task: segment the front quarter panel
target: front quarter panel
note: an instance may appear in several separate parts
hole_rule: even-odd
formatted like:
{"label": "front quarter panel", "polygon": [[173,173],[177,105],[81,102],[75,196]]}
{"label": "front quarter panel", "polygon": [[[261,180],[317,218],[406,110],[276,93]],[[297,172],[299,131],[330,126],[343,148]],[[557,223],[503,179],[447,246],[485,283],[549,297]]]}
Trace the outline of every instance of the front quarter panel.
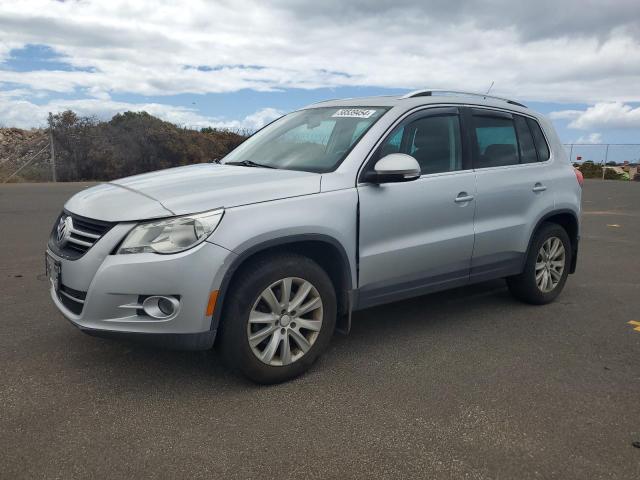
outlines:
{"label": "front quarter panel", "polygon": [[351,273],[351,284],[356,286],[356,217],[358,197],[355,188],[341,190],[243,206],[227,209],[220,225],[209,241],[230,250],[239,255],[262,245],[272,245],[276,243],[286,243],[287,237],[298,237],[311,236],[331,238],[342,247],[347,256]]}

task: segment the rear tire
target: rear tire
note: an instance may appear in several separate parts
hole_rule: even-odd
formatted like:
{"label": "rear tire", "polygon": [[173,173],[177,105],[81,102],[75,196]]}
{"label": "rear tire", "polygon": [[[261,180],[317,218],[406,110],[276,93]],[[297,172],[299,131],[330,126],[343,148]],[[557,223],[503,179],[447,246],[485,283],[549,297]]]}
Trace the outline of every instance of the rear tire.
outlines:
{"label": "rear tire", "polygon": [[570,268],[572,257],[571,242],[564,228],[554,223],[544,223],[535,233],[527,256],[523,272],[519,275],[507,278],[507,285],[513,296],[524,302],[537,305],[550,303],[559,295],[565,284]]}
{"label": "rear tire", "polygon": [[230,286],[224,306],[219,339],[219,347],[224,361],[231,368],[258,383],[271,384],[283,382],[301,375],[312,365],[326,348],[333,334],[336,320],[336,296],[333,284],[325,271],[315,262],[307,257],[296,254],[283,253],[261,256],[242,267]]}

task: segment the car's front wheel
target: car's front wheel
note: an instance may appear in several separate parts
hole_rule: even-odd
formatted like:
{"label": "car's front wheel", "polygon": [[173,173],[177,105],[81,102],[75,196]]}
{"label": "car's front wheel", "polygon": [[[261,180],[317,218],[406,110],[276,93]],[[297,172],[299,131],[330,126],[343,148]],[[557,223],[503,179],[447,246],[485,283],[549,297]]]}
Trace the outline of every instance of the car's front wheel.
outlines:
{"label": "car's front wheel", "polygon": [[225,303],[220,334],[220,347],[224,359],[230,366],[256,382],[263,383],[277,383],[296,377],[309,368],[327,346],[335,328],[336,312],[336,297],[334,287],[327,273],[313,260],[298,254],[278,254],[262,257],[245,266],[234,279]]}

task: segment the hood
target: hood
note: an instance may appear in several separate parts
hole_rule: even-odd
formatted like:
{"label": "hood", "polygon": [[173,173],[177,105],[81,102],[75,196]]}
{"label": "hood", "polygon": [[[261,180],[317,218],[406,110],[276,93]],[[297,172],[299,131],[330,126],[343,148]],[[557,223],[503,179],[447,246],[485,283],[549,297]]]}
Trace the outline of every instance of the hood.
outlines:
{"label": "hood", "polygon": [[197,164],[133,176],[92,187],[73,196],[64,207],[69,211],[82,216],[108,221],[130,221],[194,213],[222,207],[226,208],[316,193],[320,191],[321,174],[286,170],[212,164]]}

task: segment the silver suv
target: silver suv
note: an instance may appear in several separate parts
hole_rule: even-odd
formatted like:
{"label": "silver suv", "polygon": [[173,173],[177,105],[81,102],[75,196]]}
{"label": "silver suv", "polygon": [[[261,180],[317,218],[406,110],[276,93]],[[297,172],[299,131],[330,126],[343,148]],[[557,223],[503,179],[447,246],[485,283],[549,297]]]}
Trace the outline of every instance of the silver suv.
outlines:
{"label": "silver suv", "polygon": [[422,90],[408,95],[327,101],[293,112],[263,128],[218,163],[200,164],[139,175],[95,186],[72,196],[55,224],[47,247],[46,260],[53,302],[72,323],[90,335],[134,337],[181,349],[208,349],[215,345],[230,366],[257,382],[274,383],[294,377],[309,368],[327,346],[335,330],[349,331],[352,311],[495,278],[505,278],[511,292],[526,303],[545,304],[554,300],[575,268],[578,248],[581,185],[550,122],[515,101],[469,93]]}

